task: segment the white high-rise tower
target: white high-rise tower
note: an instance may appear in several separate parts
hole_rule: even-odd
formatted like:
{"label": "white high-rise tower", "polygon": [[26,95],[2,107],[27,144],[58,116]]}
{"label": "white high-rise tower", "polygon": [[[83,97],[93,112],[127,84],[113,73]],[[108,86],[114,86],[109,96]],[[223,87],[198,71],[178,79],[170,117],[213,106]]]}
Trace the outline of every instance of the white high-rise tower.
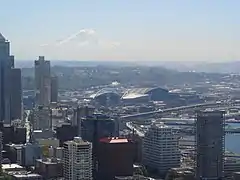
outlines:
{"label": "white high-rise tower", "polygon": [[63,155],[63,165],[64,179],[69,180],[81,180],[86,179],[91,180],[92,178],[92,144],[88,142],[84,141],[79,137],[75,137],[74,140],[65,142],[64,144]]}

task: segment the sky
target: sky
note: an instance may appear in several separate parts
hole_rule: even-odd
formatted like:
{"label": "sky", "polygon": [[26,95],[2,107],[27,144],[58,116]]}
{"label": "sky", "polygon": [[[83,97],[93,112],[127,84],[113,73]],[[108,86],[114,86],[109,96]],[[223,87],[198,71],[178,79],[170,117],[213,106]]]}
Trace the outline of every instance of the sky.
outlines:
{"label": "sky", "polygon": [[0,31],[11,43],[11,53],[21,60],[32,60],[43,54],[48,60],[88,60],[121,61],[227,61],[240,60],[240,0],[124,0],[42,0],[38,1],[34,0],[0,0]]}

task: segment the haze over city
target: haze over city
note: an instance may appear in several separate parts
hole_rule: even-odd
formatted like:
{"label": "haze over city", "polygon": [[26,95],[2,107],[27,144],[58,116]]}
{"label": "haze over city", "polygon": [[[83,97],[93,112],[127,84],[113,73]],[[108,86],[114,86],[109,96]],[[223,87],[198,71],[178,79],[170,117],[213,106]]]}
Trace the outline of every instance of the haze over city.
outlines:
{"label": "haze over city", "polygon": [[44,55],[47,59],[54,60],[87,60],[122,61],[212,61],[235,61],[240,59],[240,37],[239,33],[240,27],[238,10],[240,2],[233,0],[230,1],[218,0],[209,1],[205,0],[192,1],[188,0],[184,1],[135,0],[111,1],[104,0],[100,1],[86,1],[80,0],[62,1],[64,0],[56,1],[43,0],[39,1],[25,0],[20,1],[10,0],[1,2],[0,20],[1,24],[1,32],[5,37],[11,41],[11,53],[14,54],[17,60],[29,60],[36,59],[38,55]]}

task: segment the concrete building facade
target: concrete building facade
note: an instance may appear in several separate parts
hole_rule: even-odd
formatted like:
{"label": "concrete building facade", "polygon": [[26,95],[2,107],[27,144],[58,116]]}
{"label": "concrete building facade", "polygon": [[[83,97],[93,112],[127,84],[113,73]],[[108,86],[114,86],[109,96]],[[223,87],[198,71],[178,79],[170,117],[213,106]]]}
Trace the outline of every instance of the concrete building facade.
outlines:
{"label": "concrete building facade", "polygon": [[171,128],[163,124],[153,124],[146,133],[143,142],[143,152],[142,150],[143,156],[143,164],[147,167],[151,169],[157,170],[160,174],[165,174],[169,169],[174,168],[180,167],[180,158],[181,156],[179,148],[179,144],[177,135],[174,134]]}
{"label": "concrete building facade", "polygon": [[63,155],[63,171],[64,179],[69,180],[79,180],[86,179],[91,180],[92,178],[92,147],[91,143],[84,141],[79,137],[75,137],[74,140],[65,142],[64,144]]}

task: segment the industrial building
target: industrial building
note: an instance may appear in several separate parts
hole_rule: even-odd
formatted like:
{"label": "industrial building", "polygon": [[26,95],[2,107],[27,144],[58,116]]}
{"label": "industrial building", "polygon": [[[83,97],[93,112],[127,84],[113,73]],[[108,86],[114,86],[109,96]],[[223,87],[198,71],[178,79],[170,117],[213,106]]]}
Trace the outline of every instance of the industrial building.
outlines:
{"label": "industrial building", "polygon": [[98,179],[110,180],[114,179],[115,176],[129,176],[133,175],[134,150],[134,145],[132,141],[124,138],[120,138],[114,137],[116,138],[104,138],[100,139],[100,142],[98,146],[98,152],[97,156],[98,164]]}
{"label": "industrial building", "polygon": [[180,160],[181,156],[179,148],[179,144],[177,135],[173,132],[172,128],[171,128],[167,126],[162,123],[158,124],[155,124],[151,125],[151,126],[145,134],[145,136],[143,142],[143,164],[149,169],[153,170],[157,170],[159,174],[165,175],[169,169],[174,168],[180,167]]}
{"label": "industrial building", "polygon": [[224,147],[225,143],[224,136],[225,138],[224,127],[225,121],[224,112],[220,111],[200,111],[197,113],[196,130],[196,180],[209,179],[214,179],[218,180],[223,178],[224,158]]}
{"label": "industrial building", "polygon": [[92,147],[91,143],[84,141],[79,137],[75,137],[74,140],[65,142],[63,148],[64,146],[63,155],[63,175],[65,180],[80,179],[86,179],[91,180],[92,178]]}

